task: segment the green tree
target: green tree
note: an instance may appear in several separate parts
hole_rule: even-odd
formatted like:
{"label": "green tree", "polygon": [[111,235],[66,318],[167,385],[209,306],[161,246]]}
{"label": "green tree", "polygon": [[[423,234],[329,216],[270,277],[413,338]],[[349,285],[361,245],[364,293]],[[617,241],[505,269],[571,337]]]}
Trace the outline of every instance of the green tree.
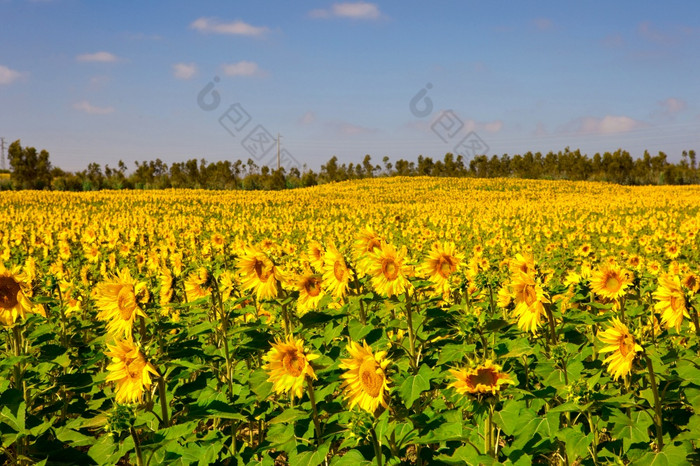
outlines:
{"label": "green tree", "polygon": [[24,189],[42,189],[50,187],[52,178],[51,171],[51,164],[49,158],[49,153],[44,149],[39,154],[34,147],[28,147],[22,148],[19,139],[10,145],[8,152],[8,157],[11,169],[11,179],[17,188]]}

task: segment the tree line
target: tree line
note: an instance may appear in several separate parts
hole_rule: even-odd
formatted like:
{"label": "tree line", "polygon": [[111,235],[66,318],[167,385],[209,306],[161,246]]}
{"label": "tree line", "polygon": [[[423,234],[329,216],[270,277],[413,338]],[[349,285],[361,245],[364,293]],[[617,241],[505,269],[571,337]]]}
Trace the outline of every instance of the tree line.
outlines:
{"label": "tree line", "polygon": [[125,163],[120,160],[115,168],[91,162],[83,171],[69,172],[52,166],[46,149],[39,152],[33,147],[22,147],[18,139],[9,146],[10,181],[0,180],[0,189],[46,189],[72,191],[85,191],[107,189],[155,189],[178,188],[264,190],[280,190],[354,179],[395,176],[477,177],[484,178],[498,177],[532,179],[604,181],[628,185],[697,184],[700,180],[700,172],[694,150],[683,151],[681,160],[677,163],[669,162],[665,153],[661,152],[654,156],[645,151],[642,157],[634,158],[626,151],[619,149],[613,152],[597,153],[590,157],[578,150],[571,151],[568,147],[561,151],[544,154],[528,152],[511,156],[507,154],[488,156],[480,155],[466,161],[462,155],[446,154],[442,160],[419,155],[416,161],[400,159],[393,162],[385,156],[380,164],[374,164],[370,155],[366,155],[361,163],[340,164],[335,155],[316,172],[306,166],[276,169],[257,165],[254,160],[208,162],[204,159],[194,159],[168,164],[160,160],[136,162],[134,170],[129,172]]}

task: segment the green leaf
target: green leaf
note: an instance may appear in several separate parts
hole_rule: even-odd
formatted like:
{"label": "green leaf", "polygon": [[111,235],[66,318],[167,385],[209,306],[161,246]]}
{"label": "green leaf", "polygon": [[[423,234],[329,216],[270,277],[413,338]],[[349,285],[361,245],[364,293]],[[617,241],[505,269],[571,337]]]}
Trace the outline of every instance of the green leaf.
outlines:
{"label": "green leaf", "polygon": [[640,458],[636,464],[648,466],[682,466],[692,464],[686,459],[687,451],[682,445],[669,444],[671,445],[665,445],[661,451],[657,452],[648,452]]}
{"label": "green leaf", "polygon": [[373,464],[372,461],[367,461],[360,451],[354,449],[346,452],[341,456],[334,456],[330,464],[332,466],[369,466]]}
{"label": "green leaf", "polygon": [[625,451],[629,450],[632,443],[645,443],[649,442],[650,438],[648,434],[648,429],[652,424],[650,417],[642,411],[637,411],[632,413],[631,418],[619,411],[610,419],[613,423],[612,433],[614,438],[623,440],[623,446]]}
{"label": "green leaf", "polygon": [[456,361],[462,362],[466,355],[472,353],[476,347],[474,344],[448,344],[440,349],[440,354],[437,365],[444,365],[444,364]]}
{"label": "green leaf", "polygon": [[570,464],[579,463],[579,459],[585,459],[588,455],[588,449],[592,442],[593,438],[593,434],[583,435],[580,423],[575,425],[576,426],[566,428],[556,433],[556,437],[560,440],[565,443],[565,448],[569,465]]}
{"label": "green leaf", "polygon": [[432,370],[427,365],[422,364],[419,369],[418,373],[412,376],[406,378],[400,387],[399,391],[406,407],[410,408],[415,400],[419,397],[422,392],[430,389],[430,381],[432,377]]}
{"label": "green leaf", "polygon": [[511,435],[513,434],[518,423],[522,419],[520,416],[521,410],[527,409],[525,401],[521,400],[508,400],[500,411],[495,412],[494,415],[493,420],[498,427],[500,427],[505,435]]}
{"label": "green leaf", "polygon": [[332,444],[329,441],[319,446],[318,450],[314,451],[307,451],[300,453],[297,455],[290,455],[290,464],[293,464],[301,466],[316,466],[324,462]]}
{"label": "green leaf", "polygon": [[271,420],[270,419],[270,424],[285,423],[293,422],[298,419],[309,418],[309,414],[307,412],[294,408],[288,408],[282,413]]}

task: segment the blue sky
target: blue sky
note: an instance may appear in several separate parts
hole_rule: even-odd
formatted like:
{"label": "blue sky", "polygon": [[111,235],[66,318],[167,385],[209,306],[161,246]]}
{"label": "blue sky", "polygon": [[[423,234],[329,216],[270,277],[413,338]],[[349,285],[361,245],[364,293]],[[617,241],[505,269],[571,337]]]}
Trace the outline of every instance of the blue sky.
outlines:
{"label": "blue sky", "polygon": [[663,151],[675,162],[683,149],[700,149],[700,3],[683,1],[662,2],[497,2],[489,1],[291,2],[187,1],[117,2],[0,0],[0,137],[50,151],[53,164],[69,170],[84,169],[90,161],[114,167],[121,158],[132,169],[134,161],[160,159],[169,163],[195,158],[211,161],[253,158],[261,166],[277,154],[267,137],[280,134],[284,157],[315,169],[335,154],[343,162],[359,162],[368,152],[378,164],[383,156],[415,160],[419,154],[441,159],[446,152],[461,152],[468,158],[480,144],[489,155],[579,148],[590,154],[624,147],[635,156]]}

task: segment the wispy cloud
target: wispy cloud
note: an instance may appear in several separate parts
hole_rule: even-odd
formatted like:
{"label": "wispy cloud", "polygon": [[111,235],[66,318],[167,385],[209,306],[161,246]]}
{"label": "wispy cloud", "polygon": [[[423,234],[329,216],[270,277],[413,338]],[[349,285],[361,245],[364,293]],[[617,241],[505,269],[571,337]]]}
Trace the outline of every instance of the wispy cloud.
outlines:
{"label": "wispy cloud", "polygon": [[229,35],[236,35],[254,37],[259,37],[263,36],[269,32],[269,28],[260,26],[254,26],[240,20],[236,20],[231,22],[222,22],[215,18],[209,18],[201,17],[194,21],[189,27],[203,33],[209,33]]}
{"label": "wispy cloud", "polygon": [[73,104],[73,108],[88,114],[97,115],[104,115],[108,114],[113,113],[115,109],[111,106],[107,107],[101,107],[95,106],[85,100]]}
{"label": "wispy cloud", "polygon": [[604,37],[601,41],[601,45],[607,48],[617,48],[621,47],[625,45],[625,41],[620,34],[611,34]]}
{"label": "wispy cloud", "polygon": [[639,24],[637,29],[639,34],[646,39],[652,42],[664,45],[670,44],[673,40],[671,36],[663,33],[653,26],[650,21],[644,21]]}
{"label": "wispy cloud", "polygon": [[178,63],[172,66],[173,74],[177,79],[186,80],[192,79],[197,73],[198,69],[195,63]]}
{"label": "wispy cloud", "polygon": [[246,77],[262,77],[267,74],[261,69],[257,63],[249,61],[240,61],[236,63],[222,65],[223,72],[226,76],[235,77],[239,76]]}
{"label": "wispy cloud", "polygon": [[376,4],[361,1],[359,2],[346,2],[333,4],[329,9],[316,9],[309,12],[309,16],[313,18],[344,18],[364,20],[375,20],[380,19],[382,15],[379,8]]}
{"label": "wispy cloud", "polygon": [[0,65],[0,85],[6,85],[10,84],[18,79],[22,76],[22,73],[2,65]]}
{"label": "wispy cloud", "polygon": [[115,62],[119,60],[119,58],[113,54],[109,52],[104,51],[100,51],[95,53],[82,54],[77,56],[76,60],[80,62],[101,62],[106,63]]}
{"label": "wispy cloud", "polygon": [[568,133],[572,132],[579,135],[601,135],[622,133],[640,129],[649,126],[645,123],[627,116],[607,115],[601,118],[599,117],[585,117],[579,118],[571,122],[564,127],[562,132]]}
{"label": "wispy cloud", "polygon": [[533,22],[532,22],[536,29],[540,31],[545,31],[553,29],[554,25],[554,24],[551,19],[542,17],[533,20]]}
{"label": "wispy cloud", "polygon": [[686,103],[684,100],[670,97],[662,101],[658,102],[658,111],[655,113],[665,117],[671,117],[678,113],[682,112],[686,107]]}
{"label": "wispy cloud", "polygon": [[302,115],[298,120],[299,125],[305,125],[303,126],[309,125],[316,121],[316,117],[315,113],[311,111],[308,111]]}

